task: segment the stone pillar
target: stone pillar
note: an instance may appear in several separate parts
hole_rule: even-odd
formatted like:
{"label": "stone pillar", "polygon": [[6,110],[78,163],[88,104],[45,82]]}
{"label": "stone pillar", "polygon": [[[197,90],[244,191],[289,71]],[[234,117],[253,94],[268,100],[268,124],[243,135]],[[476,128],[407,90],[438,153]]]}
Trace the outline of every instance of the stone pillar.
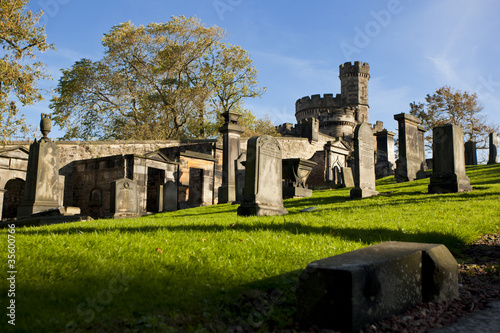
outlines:
{"label": "stone pillar", "polygon": [[160,213],[164,211],[164,207],[163,206],[164,200],[163,196],[164,192],[164,185],[158,185],[157,190],[157,202],[158,212]]}
{"label": "stone pillar", "polygon": [[469,178],[465,175],[465,161],[463,139],[463,129],[458,126],[449,124],[438,126],[433,129],[433,171],[428,188],[429,193],[444,193],[470,191],[471,187]]}
{"label": "stone pillar", "polygon": [[375,133],[377,144],[377,159],[375,167],[375,172],[377,178],[385,177],[394,174],[395,164],[394,141],[394,137],[395,133],[383,129],[383,130]]}
{"label": "stone pillar", "polygon": [[235,175],[236,197],[236,201],[241,203],[243,200],[244,187],[245,177],[245,171],[246,157],[246,153],[242,153],[235,161]]}
{"label": "stone pillar", "polygon": [[24,194],[22,202],[19,206],[17,216],[20,217],[27,217],[34,213],[57,208],[60,206],[60,197],[58,153],[56,144],[47,137],[51,127],[50,116],[42,113],[42,120],[40,124],[43,136],[39,141],[35,140],[30,146]]}
{"label": "stone pillar", "polygon": [[226,122],[218,129],[222,135],[223,142],[222,185],[219,189],[218,194],[218,203],[236,202],[235,174],[234,161],[240,156],[240,136],[243,131],[243,129],[239,126],[238,121],[241,115],[233,112],[226,112],[222,114]]}
{"label": "stone pillar", "polygon": [[4,194],[7,191],[4,189],[0,189],[0,221],[2,218],[3,210]]}
{"label": "stone pillar", "polygon": [[351,189],[350,196],[352,198],[363,198],[378,195],[378,193],[375,189],[374,150],[374,138],[371,126],[367,123],[363,123],[356,126],[354,134],[354,178],[355,188]]}
{"label": "stone pillar", "polygon": [[425,130],[420,126],[421,120],[415,116],[403,113],[394,115],[394,119],[398,121],[399,157],[396,163],[395,177],[398,182],[412,181],[418,179],[425,178],[425,155],[424,136]]}
{"label": "stone pillar", "polygon": [[476,142],[469,140],[464,144],[465,154],[465,165],[477,165],[477,157],[476,146]]}
{"label": "stone pillar", "polygon": [[497,134],[495,133],[490,133],[489,136],[489,155],[488,164],[493,164],[497,163],[497,153],[498,141]]}

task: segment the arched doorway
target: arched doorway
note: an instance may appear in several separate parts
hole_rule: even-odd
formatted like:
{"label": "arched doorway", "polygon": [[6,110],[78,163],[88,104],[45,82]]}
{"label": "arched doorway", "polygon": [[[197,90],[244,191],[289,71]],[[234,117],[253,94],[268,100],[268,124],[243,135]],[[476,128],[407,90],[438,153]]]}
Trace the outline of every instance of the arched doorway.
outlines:
{"label": "arched doorway", "polygon": [[10,179],[6,184],[3,203],[2,218],[3,219],[9,218],[13,218],[17,216],[17,208],[21,202],[23,197],[24,191],[25,181],[19,178]]}

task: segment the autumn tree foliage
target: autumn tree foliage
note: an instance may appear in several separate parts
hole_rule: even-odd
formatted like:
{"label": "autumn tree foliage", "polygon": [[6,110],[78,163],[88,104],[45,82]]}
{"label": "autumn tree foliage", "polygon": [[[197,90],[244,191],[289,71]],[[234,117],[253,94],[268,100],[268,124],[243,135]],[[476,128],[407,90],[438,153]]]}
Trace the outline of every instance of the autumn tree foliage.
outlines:
{"label": "autumn tree foliage", "polygon": [[37,85],[37,81],[48,77],[45,71],[45,65],[41,62],[35,60],[37,52],[42,52],[55,47],[47,42],[44,27],[37,26],[37,22],[43,13],[41,11],[35,14],[27,9],[28,0],[0,0],[0,44],[2,48],[0,62],[0,136],[4,140],[25,135],[30,131],[26,124],[24,115],[20,113],[18,105],[24,106],[33,104],[44,99]]}
{"label": "autumn tree foliage", "polygon": [[258,86],[257,73],[248,52],[239,47],[222,42],[226,31],[216,26],[206,27],[198,19],[179,16],[165,23],[152,23],[146,26],[136,26],[130,22],[119,24],[103,36],[102,43],[105,50],[103,59],[96,61],[82,59],[63,71],[50,106],[53,110],[53,120],[66,131],[64,139],[160,139],[205,138],[217,136],[221,112],[241,110],[243,99],[261,96],[265,89]]}
{"label": "autumn tree foliage", "polygon": [[456,90],[448,86],[444,86],[436,90],[434,94],[428,94],[425,98],[425,103],[410,102],[410,114],[411,114],[421,119],[423,127],[427,130],[425,137],[427,147],[431,149],[432,137],[432,128],[444,124],[450,123],[459,126],[463,129],[465,141],[471,140],[477,142],[477,148],[485,150],[488,146],[488,134],[491,132],[498,132],[498,126],[489,122],[486,116],[482,112],[483,108],[480,103],[476,93],[472,93],[465,91]]}

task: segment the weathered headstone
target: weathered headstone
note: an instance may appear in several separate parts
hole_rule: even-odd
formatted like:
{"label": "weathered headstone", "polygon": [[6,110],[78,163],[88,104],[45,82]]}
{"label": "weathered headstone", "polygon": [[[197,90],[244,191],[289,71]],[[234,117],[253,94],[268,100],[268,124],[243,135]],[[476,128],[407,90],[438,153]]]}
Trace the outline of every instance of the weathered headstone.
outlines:
{"label": "weathered headstone", "polygon": [[493,164],[497,163],[497,153],[498,141],[497,134],[495,133],[490,133],[489,136],[489,155],[488,164]]}
{"label": "weathered headstone", "polygon": [[353,169],[355,188],[351,189],[350,196],[352,198],[363,198],[378,195],[378,193],[375,189],[374,137],[371,127],[368,123],[363,123],[356,126],[354,134],[354,171]]}
{"label": "weathered headstone", "polygon": [[245,171],[246,155],[246,153],[242,153],[235,161],[235,176],[236,198],[236,202],[242,203],[244,196]]}
{"label": "weathered headstone", "polygon": [[402,312],[413,305],[423,302],[442,302],[458,297],[458,264],[449,251],[443,244],[410,243],[400,242],[387,242],[316,261],[309,264],[301,275],[296,287],[297,303],[297,321],[308,328],[316,324],[320,328],[346,332],[352,332],[362,329],[365,325]]}
{"label": "weathered headstone", "polygon": [[398,151],[399,157],[396,163],[395,177],[397,182],[401,182],[412,181],[416,179],[421,179],[426,177],[425,172],[425,156],[424,135],[425,131],[421,125],[420,127],[421,120],[415,116],[403,113],[394,115],[394,119],[398,121],[398,136],[399,140]]}
{"label": "weathered headstone", "polygon": [[245,177],[244,198],[243,202],[238,208],[238,215],[246,216],[255,215],[259,216],[268,215],[283,215],[288,213],[283,205],[282,190],[282,149],[278,141],[274,138],[270,136],[257,136],[249,139],[247,146],[247,155]]}
{"label": "weathered headstone", "polygon": [[449,124],[433,127],[433,171],[428,188],[429,193],[444,193],[470,191],[471,187],[469,178],[465,175],[465,163],[463,139],[463,130],[458,126]]}
{"label": "weathered headstone", "polygon": [[465,165],[477,165],[477,157],[476,146],[476,142],[469,140],[464,144],[465,154]]}
{"label": "weathered headstone", "polygon": [[157,202],[156,204],[158,208],[158,212],[163,212],[164,210],[163,203],[164,205],[164,200],[163,196],[164,192],[164,185],[158,185],[157,190],[157,194],[156,198]]}
{"label": "weathered headstone", "polygon": [[312,190],[307,187],[306,183],[308,178],[312,170],[317,163],[313,161],[297,158],[291,159],[282,159],[282,168],[284,182],[283,191],[283,198],[308,197],[312,196]]}
{"label": "weathered headstone", "polygon": [[355,185],[352,170],[350,167],[342,167],[342,179],[343,185],[347,188],[354,187]]}
{"label": "weathered headstone", "polygon": [[236,202],[235,174],[234,161],[240,156],[240,136],[243,130],[238,124],[238,120],[241,115],[233,112],[226,112],[222,114],[226,122],[218,129],[222,135],[223,144],[222,185],[218,191],[218,202],[221,203]]}
{"label": "weathered headstone", "polygon": [[395,164],[394,139],[395,133],[386,130],[382,130],[375,133],[377,144],[377,159],[375,167],[376,178],[380,178],[392,175],[394,174]]}
{"label": "weathered headstone", "polygon": [[111,187],[110,210],[113,218],[135,217],[139,216],[139,211],[137,183],[136,181],[127,178],[123,178],[115,181],[111,182]]}
{"label": "weathered headstone", "polygon": [[26,217],[38,212],[54,209],[60,206],[61,197],[59,179],[59,168],[57,146],[47,136],[51,128],[50,115],[42,114],[42,119],[40,125],[43,135],[39,141],[35,140],[30,146],[29,156],[23,201],[18,208],[17,217]]}
{"label": "weathered headstone", "polygon": [[163,186],[163,210],[168,212],[169,211],[176,211],[178,206],[178,190],[177,186],[175,182],[171,180],[168,180]]}

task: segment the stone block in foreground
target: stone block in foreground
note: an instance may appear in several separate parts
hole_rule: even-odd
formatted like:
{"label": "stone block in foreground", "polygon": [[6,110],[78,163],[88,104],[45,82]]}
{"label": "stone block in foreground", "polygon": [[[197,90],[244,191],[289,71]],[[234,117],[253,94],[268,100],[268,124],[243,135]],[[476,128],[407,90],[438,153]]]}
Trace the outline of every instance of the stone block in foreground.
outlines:
{"label": "stone block in foreground", "polygon": [[456,260],[445,246],[440,244],[408,243],[402,242],[387,242],[310,263],[301,275],[296,288],[297,302],[297,321],[304,326],[316,325],[320,327],[347,332],[361,329],[367,324],[404,311],[408,308],[423,301],[440,302],[458,297],[458,266]]}

